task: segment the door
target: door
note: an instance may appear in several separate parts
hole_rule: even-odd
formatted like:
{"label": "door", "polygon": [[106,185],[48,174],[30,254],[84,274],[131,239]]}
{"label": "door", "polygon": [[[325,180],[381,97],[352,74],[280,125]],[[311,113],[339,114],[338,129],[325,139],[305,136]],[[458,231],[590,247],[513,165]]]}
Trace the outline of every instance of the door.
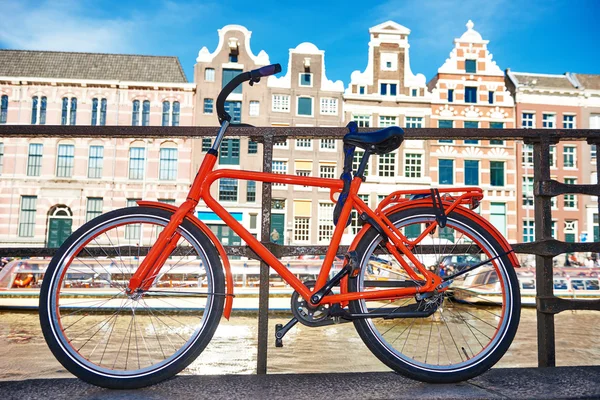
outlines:
{"label": "door", "polygon": [[285,223],[284,225],[285,215],[283,214],[271,214],[271,225],[270,234],[271,242],[282,245],[284,244],[284,236],[285,230],[284,232]]}
{"label": "door", "polygon": [[72,220],[67,218],[50,218],[49,222],[48,237],[47,243],[49,248],[56,248],[60,247],[65,240],[71,235],[72,229]]}

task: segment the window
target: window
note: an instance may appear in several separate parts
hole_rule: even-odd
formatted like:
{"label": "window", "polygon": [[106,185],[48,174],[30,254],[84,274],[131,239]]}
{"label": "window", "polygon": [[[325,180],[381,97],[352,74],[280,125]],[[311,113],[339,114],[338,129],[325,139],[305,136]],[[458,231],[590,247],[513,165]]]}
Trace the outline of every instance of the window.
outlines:
{"label": "window", "polygon": [[396,153],[388,153],[386,154],[379,155],[378,160],[378,175],[381,177],[391,177],[395,176],[395,159]]}
{"label": "window", "polygon": [[396,96],[397,88],[397,84],[395,83],[380,83],[380,93],[381,95]]}
{"label": "window", "polygon": [[255,202],[256,200],[256,182],[254,181],[247,181],[247,185],[246,200],[248,202]]}
{"label": "window", "polygon": [[211,138],[205,138],[207,137],[203,138],[202,139],[202,152],[207,152],[211,149],[212,145],[212,141]]}
{"label": "window", "polygon": [[42,163],[42,159],[43,145],[41,144],[33,144],[33,143],[29,145],[28,161],[27,170],[27,176],[40,176]]}
{"label": "window", "polygon": [[[352,210],[351,215],[351,233],[353,234],[357,234],[358,232],[362,228],[362,224],[358,217],[358,214],[356,210]],[[357,196],[364,202],[368,205],[369,205],[369,195],[361,194]]]}
{"label": "window", "polygon": [[534,196],[533,192],[534,188],[534,181],[532,176],[524,176],[522,180],[522,204],[525,206],[533,206],[534,200]]}
{"label": "window", "polygon": [[65,96],[62,100],[62,104],[61,125],[76,125],[77,98],[75,97],[69,98]]}
{"label": "window", "polygon": [[129,150],[129,179],[140,180],[144,178],[145,166],[145,148],[139,147],[131,147]]}
{"label": "window", "polygon": [[439,159],[438,164],[439,184],[454,184],[454,173],[453,169],[454,165],[454,160],[448,159]]}
{"label": "window", "polygon": [[0,123],[4,125],[7,121],[8,100],[8,95],[2,95],[0,99]]}
{"label": "window", "polygon": [[[504,123],[502,122],[490,122],[490,129],[504,129]],[[494,139],[490,140],[490,145],[504,145],[504,140],[501,140]]]}
{"label": "window", "polygon": [[[577,196],[574,194],[564,194],[564,207],[567,208],[577,208]],[[564,178],[564,183],[568,185],[575,185],[578,181],[574,178]]]}
{"label": "window", "polygon": [[286,140],[278,142],[280,141],[274,143],[274,148],[288,148],[288,139],[284,139]]}
{"label": "window", "polygon": [[320,105],[320,113],[324,115],[337,115],[338,111],[338,100],[334,98],[321,98]]}
{"label": "window", "polygon": [[239,165],[240,161],[240,139],[224,139],[221,144],[219,154],[219,164],[224,165]]}
{"label": "window", "polygon": [[297,113],[298,115],[311,116],[313,115],[312,105],[312,101],[313,99],[309,97],[298,97],[298,104]]}
{"label": "window", "polygon": [[21,196],[21,202],[19,224],[19,228],[18,237],[32,237],[34,236],[37,196]]}
{"label": "window", "polygon": [[257,154],[258,152],[258,143],[250,139],[249,138],[248,145],[248,154]]}
{"label": "window", "polygon": [[477,88],[475,87],[466,87],[465,90],[465,102],[468,103],[477,103]]}
{"label": "window", "polygon": [[465,59],[465,72],[468,73],[476,73],[477,71],[476,60],[471,60],[467,59],[466,61]]}
{"label": "window", "polygon": [[158,198],[157,201],[161,203],[169,204],[173,204],[174,206],[175,202],[175,199],[164,199]]}
{"label": "window", "polygon": [[454,89],[448,89],[448,102],[453,102],[454,100]]}
{"label": "window", "polygon": [[257,229],[257,214],[250,214],[250,229]]}
{"label": "window", "polygon": [[504,161],[490,161],[490,182],[491,186],[504,186]]}
{"label": "window", "polygon": [[277,112],[289,112],[290,110],[290,96],[288,95],[273,95],[272,98],[272,111]]}
{"label": "window", "polygon": [[310,87],[312,86],[312,74],[310,73],[300,73],[299,78],[299,86]]}
{"label": "window", "polygon": [[103,146],[94,145],[90,147],[89,151],[88,166],[88,178],[102,178],[103,166]]}
{"label": "window", "polygon": [[296,148],[301,149],[303,150],[312,149],[312,139],[296,139]]}
{"label": "window", "polygon": [[495,226],[502,235],[506,236],[506,203],[496,203],[492,202],[490,205],[490,221],[493,226]]}
{"label": "window", "polygon": [[250,101],[249,106],[249,115],[252,116],[259,116],[260,106],[260,105],[259,101]]}
{"label": "window", "polygon": [[494,104],[494,93],[493,91],[489,91],[488,94],[488,103],[490,104]]}
{"label": "window", "polygon": [[554,114],[548,114],[544,113],[542,116],[542,126],[543,128],[552,129],[556,127],[556,115]]}
{"label": "window", "polygon": [[336,166],[334,165],[319,165],[319,177],[324,178],[335,179],[336,177]]}
{"label": "window", "polygon": [[365,87],[363,86],[359,86],[359,94],[364,95],[365,93]]}
{"label": "window", "polygon": [[334,228],[333,219],[333,211],[334,207],[333,203],[319,203],[318,216],[318,242],[320,243],[325,242],[329,243],[332,237]]}
{"label": "window", "polygon": [[325,150],[335,150],[336,148],[336,143],[335,139],[321,139],[320,142],[320,149]]}
{"label": "window", "polygon": [[237,179],[225,178],[221,178],[219,181],[219,201],[237,201],[238,181]]}
{"label": "window", "polygon": [[213,99],[211,98],[205,98],[204,101],[204,105],[203,110],[204,114],[212,114],[213,112]]}
{"label": "window", "polygon": [[576,147],[572,146],[567,146],[565,145],[563,149],[563,166],[566,168],[575,168],[576,166]]}
{"label": "window", "polygon": [[422,154],[414,153],[405,153],[404,167],[405,171],[405,177],[410,178],[422,178]]}
{"label": "window", "polygon": [[[125,239],[130,240],[139,240],[141,236],[141,224],[127,224],[125,228]],[[127,199],[126,206],[129,207],[136,207],[138,199]]]}
{"label": "window", "polygon": [[214,82],[215,78],[215,69],[213,68],[205,68],[205,72],[204,77],[205,81],[210,82]]}
{"label": "window", "polygon": [[0,174],[2,174],[3,167],[4,155],[4,143],[0,142]]}
{"label": "window", "polygon": [[[100,103],[98,98],[92,98],[92,108],[91,125],[94,126],[98,125],[103,126],[106,124],[106,116],[107,100],[104,98],[100,99]],[[33,120],[33,114],[32,117]]]}
{"label": "window", "polygon": [[465,160],[464,165],[465,185],[479,185],[479,160]]}
{"label": "window", "polygon": [[532,220],[524,220],[523,223],[523,241],[524,243],[533,242],[535,239],[535,228],[534,221]]}
{"label": "window", "polygon": [[[479,128],[479,124],[478,121],[465,121],[464,124],[464,128],[472,129],[476,129]],[[464,139],[464,144],[478,144],[479,142],[479,140],[473,139],[466,139],[465,141]]]}
{"label": "window", "polygon": [[597,149],[595,144],[591,144],[593,145],[590,145],[590,155],[591,161],[595,161],[597,156]]}
{"label": "window", "polygon": [[[224,88],[232,79],[244,71],[240,70],[242,69],[223,69],[222,88]],[[232,93],[237,94],[241,94],[243,85],[238,85],[232,92]]]}
{"label": "window", "polygon": [[370,115],[353,115],[352,118],[352,120],[357,122],[358,127],[370,127]]}
{"label": "window", "polygon": [[241,101],[225,101],[224,107],[226,112],[232,117],[231,119],[231,123],[233,124],[237,123],[241,123]]}
{"label": "window", "polygon": [[550,160],[550,166],[556,168],[557,159],[556,152],[556,145],[551,145],[549,146]]}
{"label": "window", "polygon": [[[438,120],[438,128],[453,128],[453,121],[451,120]],[[442,139],[437,141],[440,143],[453,143],[453,140],[451,139]]]}
{"label": "window", "polygon": [[294,217],[294,240],[297,242],[308,242],[310,235],[310,217]]}
{"label": "window", "polygon": [[577,220],[565,220],[564,222],[564,226],[565,242],[570,243],[574,243],[576,239],[577,235]]}
{"label": "window", "polygon": [[380,127],[384,127],[395,126],[396,124],[396,117],[394,116],[380,116],[379,119],[379,125]]}
{"label": "window", "polygon": [[160,180],[175,180],[177,177],[178,148],[160,148],[159,177]]}
{"label": "window", "polygon": [[150,101],[146,100],[144,100],[142,106],[142,126],[149,126],[150,112]]}
{"label": "window", "polygon": [[406,117],[406,121],[405,126],[408,128],[422,128],[423,121],[423,117]]}
{"label": "window", "polygon": [[[279,174],[287,174],[287,161],[279,161],[273,160],[272,163],[272,173]],[[279,187],[284,187],[288,185],[281,183],[273,183],[272,186],[274,187],[278,186]]]}
{"label": "window", "polygon": [[86,218],[86,222],[102,214],[103,202],[103,198],[101,198],[89,197],[88,199],[87,197]]}
{"label": "window", "polygon": [[72,177],[74,160],[74,145],[61,144],[58,147],[57,164],[56,177],[65,177],[69,178]]}
{"label": "window", "polygon": [[232,63],[237,63],[238,61],[238,54],[236,54],[230,53],[229,56],[229,62]]}
{"label": "window", "polygon": [[574,129],[575,127],[575,115],[563,115],[563,128],[566,129]]}
{"label": "window", "polygon": [[139,126],[140,116],[140,104],[139,100],[134,100],[132,104],[132,126]]}
{"label": "window", "polygon": [[169,126],[170,112],[170,102],[168,101],[163,101],[162,106],[162,126]]}
{"label": "window", "polygon": [[411,96],[413,97],[417,97],[418,95],[418,89],[412,89],[411,92]]}
{"label": "window", "polygon": [[[354,154],[352,167],[353,171],[357,171],[360,165],[360,163],[364,155],[364,151],[360,150],[355,150]],[[364,177],[368,176],[369,172],[369,167],[368,162],[365,168],[364,175]]]}
{"label": "window", "polygon": [[523,164],[532,165],[533,163],[533,145],[531,144],[523,144],[522,162]]}
{"label": "window", "polygon": [[38,123],[41,125],[45,124],[46,120],[47,99],[46,95],[41,97],[41,102],[37,101],[39,100],[38,96],[34,96],[32,99],[32,107],[31,124],[34,125]]}
{"label": "window", "polygon": [[173,102],[172,114],[171,125],[174,126],[179,126],[180,116],[180,104],[177,100]]}
{"label": "window", "polygon": [[533,113],[522,113],[522,128],[529,129],[535,128],[535,114]]}

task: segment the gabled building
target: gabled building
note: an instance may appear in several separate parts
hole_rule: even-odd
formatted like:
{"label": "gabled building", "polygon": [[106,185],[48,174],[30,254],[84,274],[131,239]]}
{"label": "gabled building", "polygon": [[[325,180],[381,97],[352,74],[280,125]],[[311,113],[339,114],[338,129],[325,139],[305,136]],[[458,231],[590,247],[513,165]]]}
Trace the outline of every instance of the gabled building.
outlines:
{"label": "gabled building", "polygon": [[[425,75],[413,73],[410,66],[409,48],[409,29],[393,21],[388,21],[369,29],[370,39],[368,46],[367,66],[363,72],[354,71],[344,94],[344,112],[346,121],[356,121],[359,127],[381,127],[396,126],[415,128],[426,127],[430,125],[431,105],[431,96],[427,89]],[[416,140],[404,142],[401,148],[389,154],[371,157],[368,165],[366,182],[361,188],[361,195],[374,207],[384,195],[400,189],[422,188],[430,186],[427,142]],[[362,152],[358,151],[355,164],[358,164]],[[353,224],[355,230],[361,227]]]}
{"label": "gabled building", "polygon": [[[514,128],[515,124],[513,99],[505,86],[503,71],[498,67],[487,47],[489,41],[484,39],[474,28],[473,21],[466,23],[467,30],[461,37],[454,40],[454,47],[445,63],[438,70],[438,74],[427,84],[432,93],[431,104],[431,127],[446,128]],[[485,197],[479,209],[480,213],[489,220],[512,242],[518,241],[517,226],[516,194],[517,182],[514,141],[494,140],[439,140],[430,142],[430,175],[433,185],[441,188],[456,186],[478,186],[484,189]]]}
{"label": "gabled building", "polygon": [[[110,210],[135,204],[136,199],[157,200],[172,203],[184,202],[191,177],[191,142],[185,139],[166,139],[40,138],[0,139],[0,242],[7,246],[41,246],[58,247],[72,231],[90,219]],[[188,83],[177,57],[36,51],[0,50],[0,124],[59,125],[160,125],[167,126],[192,125],[193,115],[194,84]]]}

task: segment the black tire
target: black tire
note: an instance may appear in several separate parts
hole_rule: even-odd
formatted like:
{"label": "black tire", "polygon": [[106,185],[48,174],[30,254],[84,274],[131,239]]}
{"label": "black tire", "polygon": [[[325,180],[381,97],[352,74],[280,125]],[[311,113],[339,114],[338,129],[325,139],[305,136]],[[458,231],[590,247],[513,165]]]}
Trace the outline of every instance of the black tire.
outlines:
{"label": "black tire", "polygon": [[[154,227],[157,235],[173,214],[169,211],[146,207],[130,207],[109,212],[89,221],[72,234],[57,251],[45,274],[40,294],[40,322],[45,339],[54,356],[67,370],[88,383],[111,389],[132,389],[154,384],[176,375],[198,357],[212,338],[223,312],[225,287],[222,266],[215,247],[202,231],[188,220],[184,221],[177,232],[182,235],[177,249],[163,268],[167,268],[151,278],[152,288],[135,300],[124,292],[126,276],[136,269],[130,247],[122,241],[116,246],[116,240],[127,238],[127,233],[139,228],[137,240],[133,234],[139,252],[148,240],[148,246],[153,243]],[[79,273],[91,277],[93,283],[109,294],[89,294],[93,300],[79,300],[75,294],[87,280],[68,280]],[[197,278],[197,290],[190,287],[194,284],[167,282],[172,286],[164,290],[164,284],[170,276]],[[99,244],[96,250],[117,251],[118,257],[93,256],[93,243]],[[116,335],[129,323],[120,345]],[[118,268],[122,275],[110,273],[110,268]],[[188,275],[175,275],[185,267]],[[107,243],[105,235],[114,248],[102,247]],[[190,265],[180,264],[183,259]],[[137,348],[137,362],[134,358]],[[137,263],[141,260],[138,252]]]}
{"label": "black tire", "polygon": [[[479,375],[491,368],[505,353],[513,340],[520,320],[520,293],[514,265],[494,236],[484,228],[466,216],[455,212],[450,213],[443,235],[449,234],[448,228],[462,235],[458,239],[453,236],[455,244],[448,247],[449,237],[443,236],[438,226],[430,241],[429,250],[418,245],[412,251],[425,266],[440,272],[440,265],[447,265],[457,252],[445,253],[446,250],[460,249],[461,239],[466,246],[465,255],[483,261],[502,255],[493,262],[477,268],[462,277],[456,277],[445,292],[436,300],[439,305],[433,315],[427,318],[359,319],[354,321],[356,330],[366,345],[376,357],[395,371],[413,379],[431,383],[451,383],[466,380]],[[377,254],[377,258],[371,258],[382,238],[374,228],[368,230],[355,248],[359,256],[360,276],[348,280],[348,289],[351,292],[362,291],[366,279],[373,285],[377,280],[410,280],[409,276],[396,271],[394,264],[385,262],[393,258]],[[419,207],[400,211],[389,216],[391,222],[408,234],[407,226],[417,226],[420,233],[428,222],[436,221],[432,208]],[[352,313],[364,313],[382,306],[363,300],[350,301],[349,308]],[[417,303],[415,297],[399,299],[388,309]],[[439,247],[442,258],[433,259],[430,253]],[[494,303],[502,302],[501,312]],[[492,295],[493,290],[500,290],[500,295]],[[388,275],[384,278],[377,278],[383,272]],[[437,343],[437,363],[435,353]],[[492,281],[495,274],[497,281]]]}

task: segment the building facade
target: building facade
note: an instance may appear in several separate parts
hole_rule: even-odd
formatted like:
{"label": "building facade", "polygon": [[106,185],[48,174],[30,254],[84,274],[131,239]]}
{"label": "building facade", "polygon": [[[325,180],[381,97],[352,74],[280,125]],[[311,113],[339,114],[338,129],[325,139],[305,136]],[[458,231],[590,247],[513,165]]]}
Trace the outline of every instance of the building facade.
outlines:
{"label": "building facade", "polygon": [[[438,70],[438,74],[427,84],[432,93],[431,104],[431,127],[444,128],[514,128],[515,124],[513,98],[505,87],[503,71],[498,67],[487,47],[489,41],[483,39],[479,33],[473,29],[474,25],[470,20],[467,24],[467,31],[459,38],[454,40],[454,47],[445,63]],[[517,227],[517,207],[515,199],[517,187],[515,141],[491,140],[439,140],[429,142],[430,164],[430,176],[433,186],[443,188],[455,186],[478,186],[484,189],[484,199],[477,210],[500,230],[510,242],[518,242]]]}
{"label": "building facade", "polygon": [[[191,154],[189,141],[184,139],[155,140],[88,138],[33,138],[11,139],[2,138],[0,146],[0,242],[7,246],[59,246],[72,231],[91,218],[113,209],[135,204],[136,199],[157,200],[167,202],[183,202],[191,177]],[[63,125],[193,125],[194,85],[187,82],[177,58],[102,54],[0,50],[0,98],[2,106],[0,124]]]}

